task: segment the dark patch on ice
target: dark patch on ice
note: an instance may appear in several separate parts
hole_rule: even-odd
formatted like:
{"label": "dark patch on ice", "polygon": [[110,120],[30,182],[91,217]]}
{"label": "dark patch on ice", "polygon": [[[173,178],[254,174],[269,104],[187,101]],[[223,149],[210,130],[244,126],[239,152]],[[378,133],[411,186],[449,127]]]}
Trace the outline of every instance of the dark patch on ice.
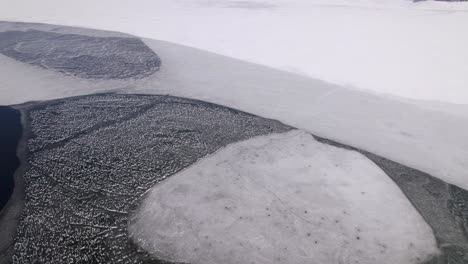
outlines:
{"label": "dark patch on ice", "polygon": [[185,168],[207,155],[231,143],[275,132],[285,132],[293,128],[276,121],[267,119],[229,108],[200,101],[167,96],[131,95],[102,94],[63,99],[28,105],[23,109],[27,124],[25,136],[28,154],[28,168],[24,174],[25,184],[25,206],[18,224],[12,258],[16,263],[168,263],[156,260],[133,244],[127,233],[127,225],[131,212],[137,207],[145,192],[155,184]]}
{"label": "dark patch on ice", "polygon": [[468,191],[447,183],[426,173],[411,168],[366,151],[355,148],[327,139],[315,136],[318,141],[324,143],[338,147],[359,152],[371,160],[383,170],[399,187],[414,206],[432,228],[439,247],[442,251],[442,255],[425,262],[425,264],[468,264]]}
{"label": "dark patch on ice", "polygon": [[36,30],[29,30],[25,31],[10,31],[0,32],[0,53],[16,60],[49,69],[54,69],[63,73],[83,78],[98,79],[117,79],[140,78],[150,75],[158,71],[161,64],[160,58],[138,38],[120,37],[101,37],[73,34],[67,34]]}

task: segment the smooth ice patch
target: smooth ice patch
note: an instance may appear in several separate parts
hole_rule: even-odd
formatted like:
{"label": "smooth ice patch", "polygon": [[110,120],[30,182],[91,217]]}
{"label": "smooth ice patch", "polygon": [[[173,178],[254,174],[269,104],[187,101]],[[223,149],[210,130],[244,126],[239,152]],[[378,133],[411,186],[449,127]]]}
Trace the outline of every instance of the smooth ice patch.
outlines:
{"label": "smooth ice patch", "polygon": [[197,263],[354,263],[370,264],[419,263],[437,252],[435,239],[429,227],[398,188],[377,166],[360,154],[320,143],[310,135],[300,131],[260,137],[231,145],[176,175],[153,187],[132,219],[129,226],[129,234],[141,247],[161,259],[180,262]]}

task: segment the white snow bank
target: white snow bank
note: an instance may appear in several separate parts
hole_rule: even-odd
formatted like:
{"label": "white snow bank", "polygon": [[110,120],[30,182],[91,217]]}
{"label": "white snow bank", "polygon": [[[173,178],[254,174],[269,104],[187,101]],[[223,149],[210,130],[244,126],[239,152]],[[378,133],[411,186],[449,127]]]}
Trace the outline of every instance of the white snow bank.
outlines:
{"label": "white snow bank", "polygon": [[287,0],[236,1],[224,0],[99,0],[64,1],[60,0],[31,1],[27,0],[0,0],[0,20],[42,22],[122,31],[140,36],[174,42],[269,66],[299,73],[330,82],[347,85],[381,93],[387,93],[411,98],[468,104],[468,48],[468,3],[424,2],[417,3],[407,0]]}
{"label": "white snow bank", "polygon": [[437,252],[435,241],[432,231],[395,184],[376,165],[360,154],[319,143],[310,135],[299,131],[256,138],[231,145],[153,187],[129,226],[129,233],[137,243],[149,252],[162,259],[188,263],[258,263],[323,263],[400,264],[418,263]]}

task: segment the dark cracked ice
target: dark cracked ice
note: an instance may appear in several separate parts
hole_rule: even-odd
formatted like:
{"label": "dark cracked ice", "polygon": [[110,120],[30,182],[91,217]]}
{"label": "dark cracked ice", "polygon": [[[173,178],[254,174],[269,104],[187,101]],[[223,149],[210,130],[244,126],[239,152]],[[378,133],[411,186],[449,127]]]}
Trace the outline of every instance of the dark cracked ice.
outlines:
{"label": "dark cracked ice", "polygon": [[59,263],[65,259],[74,263],[144,263],[149,260],[147,255],[136,250],[127,237],[127,224],[129,213],[136,208],[144,193],[156,183],[172,175],[203,157],[228,144],[264,134],[287,131],[291,128],[276,121],[265,119],[235,110],[198,101],[165,96],[121,95],[95,95],[61,100],[37,105],[26,111],[29,121],[27,145],[28,159],[28,168],[24,175],[26,185],[25,208],[19,222],[13,257],[14,263]]}

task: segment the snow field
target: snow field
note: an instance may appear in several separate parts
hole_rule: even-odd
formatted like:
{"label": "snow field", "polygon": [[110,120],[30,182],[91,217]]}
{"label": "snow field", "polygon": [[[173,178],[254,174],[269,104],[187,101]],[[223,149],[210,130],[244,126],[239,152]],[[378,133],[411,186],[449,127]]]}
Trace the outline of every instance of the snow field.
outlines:
{"label": "snow field", "polygon": [[301,74],[314,78],[353,88],[417,99],[467,104],[468,62],[468,3],[454,3],[427,1],[415,3],[409,0],[285,0],[241,1],[223,0],[219,1],[205,0],[127,0],[75,1],[46,0],[34,3],[28,0],[0,0],[0,20],[39,22],[119,31],[143,37],[173,42],[268,66]]}

